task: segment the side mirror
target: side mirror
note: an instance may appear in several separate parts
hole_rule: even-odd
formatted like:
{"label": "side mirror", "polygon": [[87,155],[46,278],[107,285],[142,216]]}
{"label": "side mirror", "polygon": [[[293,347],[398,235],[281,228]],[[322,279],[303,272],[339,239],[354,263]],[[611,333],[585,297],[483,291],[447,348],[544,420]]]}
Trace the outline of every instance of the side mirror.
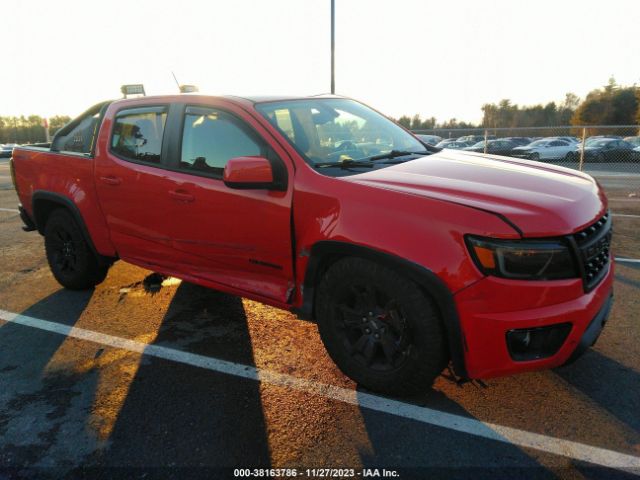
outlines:
{"label": "side mirror", "polygon": [[227,187],[237,189],[271,189],[275,187],[273,171],[270,161],[266,158],[262,157],[237,157],[229,160],[224,167],[223,180]]}

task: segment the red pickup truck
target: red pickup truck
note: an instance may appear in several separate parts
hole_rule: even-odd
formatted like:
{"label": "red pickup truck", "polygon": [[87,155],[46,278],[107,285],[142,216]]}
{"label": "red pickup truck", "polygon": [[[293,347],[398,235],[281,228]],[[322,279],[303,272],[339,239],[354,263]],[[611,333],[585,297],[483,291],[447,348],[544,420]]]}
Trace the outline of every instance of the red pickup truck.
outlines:
{"label": "red pickup truck", "polygon": [[438,151],[379,113],[351,99],[336,96],[256,98],[181,95],[132,98],[98,104],[59,131],[48,148],[17,147],[11,163],[25,229],[43,233],[47,258],[55,278],[68,289],[90,288],[104,280],[110,265],[118,259],[178,278],[296,312],[302,318],[314,320],[330,355],[344,373],[370,390],[397,394],[425,390],[449,363],[460,379],[485,378],[559,366],[576,358],[595,341],[605,324],[612,301],[613,265],[610,248],[612,222],[603,190],[585,173],[531,161],[468,152]]}

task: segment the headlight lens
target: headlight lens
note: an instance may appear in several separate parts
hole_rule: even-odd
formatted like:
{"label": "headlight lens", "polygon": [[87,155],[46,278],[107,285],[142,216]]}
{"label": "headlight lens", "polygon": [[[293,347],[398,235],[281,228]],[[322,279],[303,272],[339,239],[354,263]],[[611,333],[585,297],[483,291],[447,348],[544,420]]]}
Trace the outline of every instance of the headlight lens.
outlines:
{"label": "headlight lens", "polygon": [[480,270],[487,275],[491,275],[504,278],[530,280],[542,280],[575,278],[579,276],[568,246],[561,241],[555,240],[525,241],[501,240],[471,236],[467,236],[467,241],[472,258]]}

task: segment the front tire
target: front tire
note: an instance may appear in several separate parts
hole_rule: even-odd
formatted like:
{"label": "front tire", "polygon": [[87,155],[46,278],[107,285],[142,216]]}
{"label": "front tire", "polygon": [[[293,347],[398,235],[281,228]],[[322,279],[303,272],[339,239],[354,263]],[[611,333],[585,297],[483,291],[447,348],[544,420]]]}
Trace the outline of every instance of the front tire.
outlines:
{"label": "front tire", "polygon": [[316,314],[320,335],[329,354],[342,372],[367,389],[387,394],[402,395],[426,391],[447,364],[448,358],[444,330],[437,308],[431,299],[414,283],[393,270],[367,260],[356,258],[346,258],[338,261],[329,268],[319,284],[316,301]]}
{"label": "front tire", "polygon": [[76,290],[89,289],[102,282],[106,276],[109,266],[100,261],[93,252],[73,216],[66,209],[56,209],[48,218],[44,231],[45,249],[48,262],[52,273],[58,282],[66,288]]}

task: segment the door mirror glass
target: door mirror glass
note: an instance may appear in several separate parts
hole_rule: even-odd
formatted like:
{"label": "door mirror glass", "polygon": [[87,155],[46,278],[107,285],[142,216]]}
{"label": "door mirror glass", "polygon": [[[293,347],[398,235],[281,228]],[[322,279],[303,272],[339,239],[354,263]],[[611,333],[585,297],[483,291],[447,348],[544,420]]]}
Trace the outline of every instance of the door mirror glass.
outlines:
{"label": "door mirror glass", "polygon": [[258,156],[248,156],[246,157],[236,157],[228,160],[224,167],[223,178],[224,183],[230,188],[241,189],[270,189],[274,187],[274,181],[273,170],[270,161],[266,158]]}

